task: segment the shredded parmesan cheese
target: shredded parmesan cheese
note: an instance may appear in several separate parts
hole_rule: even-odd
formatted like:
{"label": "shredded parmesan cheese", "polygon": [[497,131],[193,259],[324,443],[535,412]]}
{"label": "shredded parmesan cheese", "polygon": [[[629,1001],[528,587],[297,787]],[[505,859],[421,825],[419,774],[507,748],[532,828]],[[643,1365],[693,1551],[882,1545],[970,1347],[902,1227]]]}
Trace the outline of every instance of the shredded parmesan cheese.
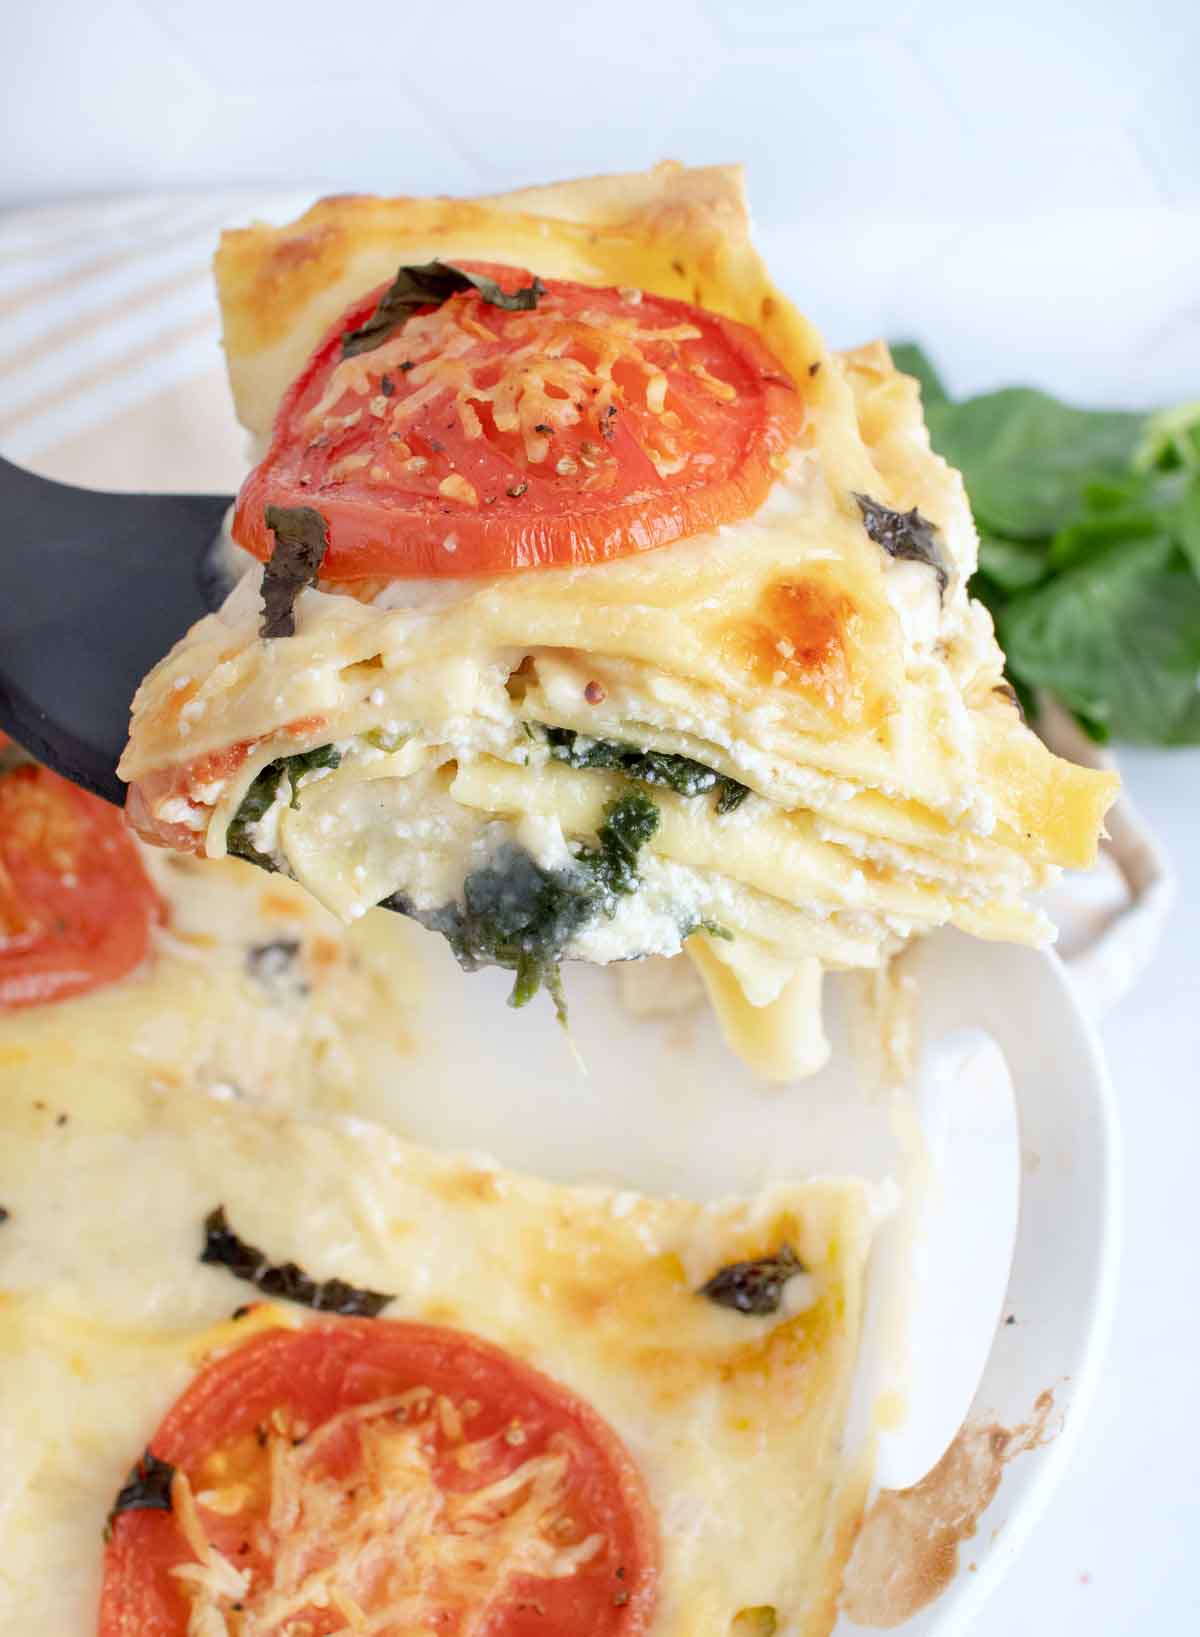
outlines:
{"label": "shredded parmesan cheese", "polygon": [[[458,1405],[419,1386],[404,1394],[351,1407],[301,1441],[284,1417],[268,1422],[266,1457],[270,1490],[266,1514],[248,1513],[245,1529],[255,1548],[255,1567],[238,1569],[209,1540],[187,1478],[177,1473],[173,1495],[174,1514],[194,1560],[172,1569],[191,1599],[187,1637],[288,1637],[290,1626],[312,1610],[335,1610],[349,1631],[369,1637],[400,1631],[434,1630],[451,1619],[463,1637],[482,1637],[517,1578],[563,1579],[574,1574],[603,1549],[604,1535],[580,1533],[568,1510],[569,1450],[560,1439],[494,1481],[470,1490],[444,1490],[436,1476],[438,1438],[451,1447],[460,1470],[474,1471],[524,1440],[512,1426],[494,1437],[465,1443],[464,1423],[478,1405]],[[357,1439],[359,1458],[350,1477],[333,1477],[324,1456],[344,1449],[347,1437]],[[217,1515],[233,1516],[250,1501],[250,1486],[235,1485],[220,1493]]]}
{"label": "shredded parmesan cheese", "polygon": [[[654,414],[664,414],[669,379],[642,349],[653,342],[673,346],[702,336],[698,327],[685,323],[657,328],[640,325],[637,319],[591,309],[569,318],[548,304],[509,319],[505,333],[510,344],[496,372],[496,359],[480,347],[499,338],[478,318],[473,302],[454,298],[433,312],[409,319],[400,332],[369,353],[345,358],[334,370],[322,398],[308,414],[308,425],[327,432],[356,424],[365,403],[370,413],[397,428],[449,393],[464,435],[471,441],[485,436],[485,409],[498,434],[520,434],[526,459],[534,466],[547,460],[554,432],[579,424],[586,411],[599,420],[622,393],[613,372],[619,364],[643,376],[646,404]],[[408,392],[403,398],[385,397],[377,390],[382,375],[404,363]],[[710,391],[723,398],[736,396],[734,389],[696,365],[692,371]],[[361,406],[339,415],[332,412],[356,398]]]}
{"label": "shredded parmesan cheese", "polygon": [[455,500],[470,506],[478,506],[478,495],[474,486],[459,473],[453,473],[439,482],[439,492],[443,497]]}

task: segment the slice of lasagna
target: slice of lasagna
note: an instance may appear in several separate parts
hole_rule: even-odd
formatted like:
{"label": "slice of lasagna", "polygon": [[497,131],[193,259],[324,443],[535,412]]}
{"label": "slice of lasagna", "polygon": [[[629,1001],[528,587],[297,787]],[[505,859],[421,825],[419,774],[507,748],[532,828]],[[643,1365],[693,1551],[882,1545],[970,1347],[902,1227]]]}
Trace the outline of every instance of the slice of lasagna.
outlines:
{"label": "slice of lasagna", "polygon": [[1090,865],[1116,778],[1057,760],[1023,724],[986,611],[966,595],[977,543],[961,479],[930,451],[915,383],[895,371],[882,344],[837,356],[772,284],[751,244],[736,170],[660,168],[478,201],[344,198],[322,201],[295,225],[225,234],[216,265],[237,412],[266,452],[239,495],[232,537],[263,563],[150,674],[137,695],[125,759],[131,822],[148,840],[216,857],[231,851],[291,875],[347,920],[383,903],[444,934],[464,967],[510,967],[518,1004],[545,984],[561,1007],[560,962],[692,953],[730,1037],[763,1072],[785,1077],[820,1062],[819,985],[825,969],[878,967],[912,935],[947,924],[987,938],[1043,942],[1052,930],[1027,899],[1061,868]]}
{"label": "slice of lasagna", "polygon": [[9,1163],[0,1233],[0,1396],[5,1408],[1,1484],[0,1637],[332,1637],[333,1633],[626,1637],[825,1637],[861,1501],[867,1449],[850,1451],[846,1419],[855,1369],[873,1200],[861,1183],[826,1179],[711,1203],[554,1184],[405,1144],[362,1121],[313,1125],[249,1107],[122,1086],[70,1085],[51,1109],[15,1096],[0,1104],[0,1145]]}

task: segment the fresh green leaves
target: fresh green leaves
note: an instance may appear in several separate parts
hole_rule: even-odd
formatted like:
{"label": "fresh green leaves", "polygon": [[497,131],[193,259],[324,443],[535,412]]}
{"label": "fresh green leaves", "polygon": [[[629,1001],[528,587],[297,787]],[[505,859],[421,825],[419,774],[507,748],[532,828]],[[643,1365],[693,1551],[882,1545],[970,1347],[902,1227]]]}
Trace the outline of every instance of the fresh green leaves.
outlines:
{"label": "fresh green leaves", "polygon": [[892,558],[919,562],[933,569],[937,578],[939,595],[944,594],[949,583],[949,569],[938,539],[936,528],[914,508],[906,513],[896,511],[863,494],[856,493],[854,497],[858,505],[867,535]]}
{"label": "fresh green leaves", "polygon": [[614,915],[620,897],[634,893],[639,885],[638,854],[659,828],[659,812],[650,797],[634,792],[609,804],[597,833],[597,845],[579,850],[569,868],[546,869],[521,848],[507,844],[465,879],[462,904],[452,904],[435,911],[418,911],[400,894],[383,900],[383,907],[408,914],[445,936],[464,971],[494,965],[516,973],[509,1004],[522,1008],[544,986],[551,995],[561,1023],[568,1018],[559,968],[563,950],[575,935],[597,917]]}
{"label": "fresh green leaves", "polygon": [[1200,744],[1200,401],[1150,415],[1076,409],[1033,389],[1012,388],[955,403],[920,350],[906,343],[892,349],[899,366],[922,381],[932,446],[963,474],[980,534],[979,569],[969,588],[993,613],[1013,684],[1027,704],[1041,688],[1057,694],[1096,739],[1121,738],[1160,744]]}
{"label": "fresh green leaves", "polygon": [[1039,592],[1014,599],[1000,614],[999,635],[1013,673],[1060,696],[1099,740],[1112,737],[1156,743],[1194,742],[1200,667],[1200,583],[1165,534],[1120,545],[1053,578]]}
{"label": "fresh green leaves", "polygon": [[1014,539],[1039,539],[1052,533],[1074,517],[1082,486],[1091,479],[1127,473],[1143,432],[1146,417],[1130,413],[1077,410],[1031,388],[1009,388],[957,403],[946,400],[930,405],[926,416],[935,449],[968,477],[968,488],[978,522],[991,532]]}
{"label": "fresh green leaves", "polygon": [[315,584],[328,546],[328,530],[325,518],[315,508],[266,505],[265,522],[276,538],[274,548],[264,570],[262,585],[263,611],[260,634],[264,638],[288,637],[295,633],[294,604],[300,590]]}
{"label": "fresh green leaves", "polygon": [[256,847],[250,832],[275,802],[281,778],[286,775],[290,785],[290,806],[295,809],[299,804],[299,780],[306,774],[321,768],[337,768],[341,755],[334,745],[326,745],[273,761],[261,770],[248,788],[226,832],[226,845],[229,852],[270,871],[276,868],[274,860]]}
{"label": "fresh green leaves", "polygon": [[377,348],[415,312],[424,307],[439,306],[455,294],[474,289],[490,305],[510,311],[533,310],[546,289],[539,279],[511,293],[506,293],[495,280],[435,260],[427,264],[401,266],[392,284],[381,298],[369,319],[356,329],[344,333],[341,345],[342,357],[346,358]]}
{"label": "fresh green leaves", "polygon": [[618,771],[639,782],[670,789],[683,796],[691,797],[717,790],[716,812],[723,815],[736,809],[750,793],[747,786],[688,757],[661,751],[645,751],[624,742],[592,738],[561,727],[548,727],[545,731],[551,756],[574,768]]}

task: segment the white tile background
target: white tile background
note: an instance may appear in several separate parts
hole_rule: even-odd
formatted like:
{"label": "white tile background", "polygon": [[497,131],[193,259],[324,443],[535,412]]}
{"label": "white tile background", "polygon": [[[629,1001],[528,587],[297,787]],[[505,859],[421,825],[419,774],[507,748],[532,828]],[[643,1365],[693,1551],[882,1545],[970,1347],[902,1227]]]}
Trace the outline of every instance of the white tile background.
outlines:
{"label": "white tile background", "polygon": [[315,0],[46,0],[2,7],[6,197],[29,199],[70,190],[191,183],[309,179],[335,186],[414,191],[491,189],[541,176],[641,165],[670,153],[701,160],[745,157],[763,222],[912,217],[969,221],[1060,212],[1063,207],[1128,207],[1197,202],[1200,184],[1195,158],[1200,120],[1194,86],[1200,15],[1186,0],[1018,0],[965,7],[942,0],[844,0],[830,7],[762,0],[356,0],[350,8]]}
{"label": "white tile background", "polygon": [[[1137,404],[1200,396],[1200,7],[1182,0],[1013,0],[1002,6],[937,0],[846,0],[834,7],[732,0],[353,0],[139,0],[0,0],[0,207],[95,193],[181,186],[198,192],[181,207],[202,237],[255,192],[212,199],[212,187],[473,192],[673,157],[746,161],[759,236],[780,279],[837,344],[908,332],[928,340],[958,389],[1028,378],[1082,400]],[[1195,1002],[1200,874],[1195,858],[1200,752],[1125,756],[1132,789],[1181,862],[1183,901],[1154,970],[1104,1031],[1125,1110],[1128,1235],[1117,1336],[1096,1410],[1067,1481],[1018,1566],[977,1624],[973,1637],[1080,1632],[1102,1637],[1189,1637],[1200,1630],[1194,1559],[1200,1536],[1195,1388],[1200,1332],[1195,1284],[1195,1179],[1200,1151],[1200,1011]],[[153,321],[174,327],[176,352],[144,366],[187,373],[212,364],[201,266],[196,281]],[[43,382],[35,374],[21,380],[5,448],[20,459]]]}

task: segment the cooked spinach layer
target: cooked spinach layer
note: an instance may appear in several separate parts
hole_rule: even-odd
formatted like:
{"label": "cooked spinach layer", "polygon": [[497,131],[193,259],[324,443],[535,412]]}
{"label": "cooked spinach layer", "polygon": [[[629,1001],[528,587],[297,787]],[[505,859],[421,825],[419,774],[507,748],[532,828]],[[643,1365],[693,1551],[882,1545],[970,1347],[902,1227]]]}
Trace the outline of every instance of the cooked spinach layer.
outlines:
{"label": "cooked spinach layer", "polygon": [[521,1008],[543,987],[550,993],[561,1023],[567,1018],[560,967],[563,949],[592,919],[615,914],[619,898],[634,893],[639,883],[638,854],[659,828],[659,813],[652,799],[634,792],[608,805],[595,844],[578,852],[570,866],[547,870],[521,848],[507,843],[464,880],[463,901],[430,911],[417,911],[402,893],[383,900],[383,906],[409,915],[445,936],[464,971],[494,965],[516,973],[509,1004]]}
{"label": "cooked spinach layer", "polygon": [[647,751],[620,741],[594,739],[562,727],[547,727],[545,733],[551,756],[574,768],[617,771],[639,782],[667,788],[683,796],[692,797],[717,790],[716,812],[723,815],[737,808],[750,792],[747,786],[686,756],[654,750]]}
{"label": "cooked spinach layer", "polygon": [[227,831],[226,844],[229,852],[270,871],[276,868],[273,860],[255,847],[250,837],[250,828],[261,820],[276,799],[281,777],[287,775],[291,788],[290,804],[294,809],[299,803],[298,782],[302,776],[316,769],[338,767],[341,753],[332,745],[328,745],[275,760],[262,769],[249,787]]}

